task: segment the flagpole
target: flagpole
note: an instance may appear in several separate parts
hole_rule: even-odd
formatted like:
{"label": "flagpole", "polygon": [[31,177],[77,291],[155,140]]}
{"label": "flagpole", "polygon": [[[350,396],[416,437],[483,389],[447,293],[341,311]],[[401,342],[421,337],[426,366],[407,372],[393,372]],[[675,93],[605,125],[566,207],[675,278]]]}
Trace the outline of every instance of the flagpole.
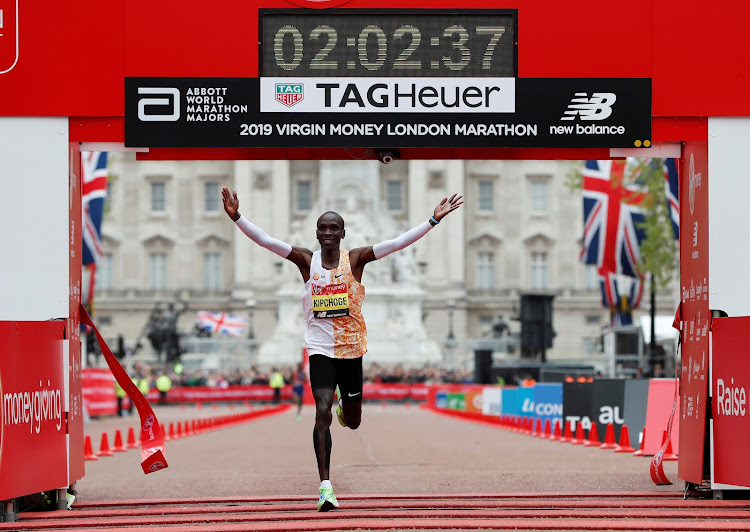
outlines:
{"label": "flagpole", "polygon": [[656,305],[656,295],[654,274],[651,271],[650,276],[650,334],[649,357],[649,365],[652,372],[655,363],[656,351],[656,338],[655,327]]}

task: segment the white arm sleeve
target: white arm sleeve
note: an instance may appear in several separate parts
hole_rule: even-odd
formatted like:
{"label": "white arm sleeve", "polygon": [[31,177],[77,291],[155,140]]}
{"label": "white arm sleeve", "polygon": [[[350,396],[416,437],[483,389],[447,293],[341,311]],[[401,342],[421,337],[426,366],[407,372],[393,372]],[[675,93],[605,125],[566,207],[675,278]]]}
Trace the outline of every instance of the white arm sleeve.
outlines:
{"label": "white arm sleeve", "polygon": [[426,220],[424,223],[409,230],[396,238],[373,245],[373,251],[376,259],[380,259],[394,252],[402,249],[417,241],[434,227]]}
{"label": "white arm sleeve", "polygon": [[288,257],[292,250],[292,246],[275,238],[271,237],[261,229],[249,221],[241,215],[239,219],[235,222],[239,229],[252,240],[259,245],[273,252],[283,258]]}

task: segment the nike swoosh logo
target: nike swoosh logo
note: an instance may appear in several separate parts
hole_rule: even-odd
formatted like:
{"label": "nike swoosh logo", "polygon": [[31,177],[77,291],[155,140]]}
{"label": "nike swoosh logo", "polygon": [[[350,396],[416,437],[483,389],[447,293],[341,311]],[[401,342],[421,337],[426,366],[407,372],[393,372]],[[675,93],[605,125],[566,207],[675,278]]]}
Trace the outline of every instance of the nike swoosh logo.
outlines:
{"label": "nike swoosh logo", "polygon": [[338,278],[342,276],[343,274],[344,273],[340,273],[342,274],[334,275],[334,278]]}
{"label": "nike swoosh logo", "polygon": [[360,394],[362,392],[358,392],[353,394],[352,393],[348,393],[349,398],[350,397],[354,397]]}

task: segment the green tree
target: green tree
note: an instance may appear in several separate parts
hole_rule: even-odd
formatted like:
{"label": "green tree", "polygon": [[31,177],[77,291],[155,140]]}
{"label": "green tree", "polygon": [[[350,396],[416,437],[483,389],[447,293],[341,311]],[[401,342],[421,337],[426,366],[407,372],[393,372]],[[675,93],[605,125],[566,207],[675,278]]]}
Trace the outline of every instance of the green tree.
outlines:
{"label": "green tree", "polygon": [[[625,185],[637,183],[646,191],[647,197],[644,203],[645,220],[639,228],[644,228],[645,238],[641,244],[641,261],[639,265],[641,271],[651,273],[655,290],[665,289],[678,272],[679,259],[677,242],[674,237],[666,201],[664,160],[658,158],[648,159],[634,158],[625,169]],[[582,174],[584,163],[580,161],[566,176],[566,185],[572,192],[581,192],[583,185]]]}

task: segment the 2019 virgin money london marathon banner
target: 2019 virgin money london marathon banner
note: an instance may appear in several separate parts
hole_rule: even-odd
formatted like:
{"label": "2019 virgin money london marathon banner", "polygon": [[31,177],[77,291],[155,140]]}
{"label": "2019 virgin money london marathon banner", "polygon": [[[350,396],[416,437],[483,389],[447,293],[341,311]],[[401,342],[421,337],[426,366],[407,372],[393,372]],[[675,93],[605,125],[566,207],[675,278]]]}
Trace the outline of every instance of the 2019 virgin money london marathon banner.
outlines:
{"label": "2019 virgin money london marathon banner", "polygon": [[648,147],[651,136],[651,78],[210,78],[159,78],[131,77],[125,79],[125,144],[129,147],[537,147]]}

